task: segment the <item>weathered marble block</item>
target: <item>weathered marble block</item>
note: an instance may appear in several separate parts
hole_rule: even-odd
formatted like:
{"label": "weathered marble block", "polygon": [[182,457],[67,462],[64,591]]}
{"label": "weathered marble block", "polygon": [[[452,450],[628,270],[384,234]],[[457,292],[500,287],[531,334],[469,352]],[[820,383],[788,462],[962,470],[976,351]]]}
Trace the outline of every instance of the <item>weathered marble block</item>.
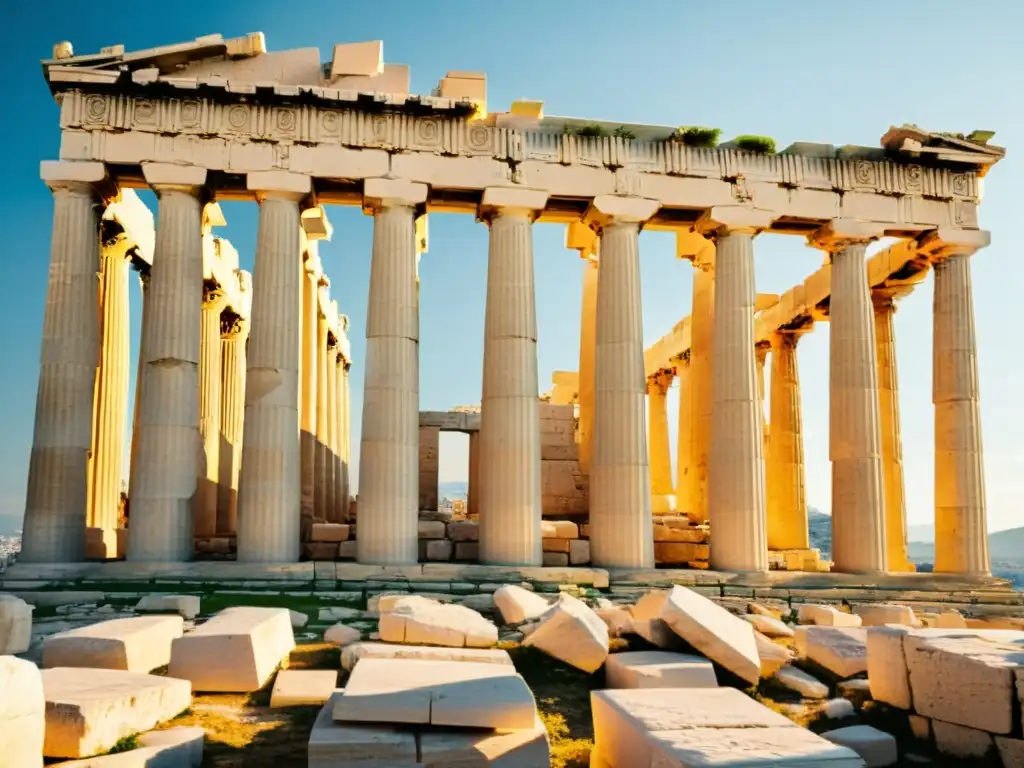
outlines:
{"label": "weathered marble block", "polygon": [[33,606],[16,596],[7,594],[0,594],[0,654],[16,654],[25,652],[29,649],[31,642]]}
{"label": "weathered marble block", "polygon": [[319,705],[327,701],[337,687],[338,675],[335,670],[281,670],[276,677],[271,695],[270,708],[296,706]]}
{"label": "weathered marble block", "polygon": [[370,642],[360,642],[347,646],[342,650],[341,665],[344,670],[352,670],[361,659],[415,659],[431,661],[459,661],[496,664],[511,666],[513,662],[507,651],[500,649],[458,648],[445,647],[417,646]]}
{"label": "weathered marble block", "polygon": [[536,707],[531,690],[511,666],[481,663],[400,659],[365,659],[356,665],[341,696],[336,698],[333,713],[334,720],[350,722],[423,724],[480,728],[523,729],[532,728],[536,717]]}
{"label": "weathered marble block", "polygon": [[605,664],[606,685],[610,688],[716,688],[718,684],[712,663],[703,657],[662,651],[635,651],[609,655]]}
{"label": "weathered marble block", "polygon": [[505,585],[494,592],[494,602],[505,624],[517,624],[534,619],[544,613],[550,606],[549,601],[542,596],[516,585]]}
{"label": "weathered marble block", "polygon": [[157,749],[162,764],[165,760],[170,767],[173,761],[174,768],[198,768],[202,765],[206,732],[202,728],[183,726],[141,734],[137,740],[140,748]]}
{"label": "weathered marble block", "polygon": [[851,677],[867,670],[867,629],[860,627],[803,626],[796,629],[795,640],[798,655],[807,658],[842,678]]}
{"label": "weathered marble block", "polygon": [[56,634],[46,639],[43,644],[42,666],[46,668],[63,667],[86,667],[146,673],[167,665],[170,661],[172,641],[183,636],[184,621],[181,616],[148,616],[110,620]]}
{"label": "weathered marble block", "polygon": [[537,715],[532,728],[511,730],[490,730],[468,729],[463,730],[441,729],[421,730],[418,735],[421,765],[436,768],[451,766],[499,766],[503,768],[543,768],[552,765],[546,727]]}
{"label": "weathered marble block", "polygon": [[422,768],[417,758],[417,736],[410,730],[383,725],[370,725],[347,723],[336,723],[333,718],[334,707],[342,692],[337,690],[321,710],[313,726],[308,743],[308,768],[408,768]]}
{"label": "weathered marble block", "polygon": [[497,641],[497,628],[477,612],[460,605],[451,605],[416,596],[409,596],[397,600],[392,610],[382,614],[379,623],[380,638],[385,642],[484,648],[494,645]]}
{"label": "weathered marble block", "polygon": [[608,625],[582,601],[564,593],[550,608],[538,618],[536,624],[524,642],[526,646],[531,646],[586,672],[593,672],[601,667],[608,655],[609,647]]}
{"label": "weathered marble block", "polygon": [[172,646],[168,675],[190,680],[196,691],[220,692],[249,692],[259,690],[295,646],[289,611],[283,608],[238,607],[225,609],[187,635],[175,640]]}
{"label": "weathered marble block", "polygon": [[0,763],[23,768],[41,768],[43,761],[44,732],[46,725],[46,706],[41,675],[36,665],[31,662],[9,656],[0,656]]}
{"label": "weathered marble block", "polygon": [[46,727],[43,754],[48,757],[86,758],[108,750],[122,738],[147,730],[176,716],[191,705],[191,684],[186,680],[116,670],[77,668],[53,668],[42,671],[43,686],[46,702]]}
{"label": "weathered marble block", "polygon": [[176,595],[150,594],[142,597],[134,608],[138,612],[169,613],[177,613],[185,619],[194,619],[200,614],[200,597],[195,595]]}

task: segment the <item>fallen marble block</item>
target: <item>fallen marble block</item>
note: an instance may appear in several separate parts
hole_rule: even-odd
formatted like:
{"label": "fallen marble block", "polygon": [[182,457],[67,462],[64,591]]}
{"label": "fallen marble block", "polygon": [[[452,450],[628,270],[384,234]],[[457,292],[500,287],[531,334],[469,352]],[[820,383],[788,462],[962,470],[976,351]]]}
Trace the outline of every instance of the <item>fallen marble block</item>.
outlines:
{"label": "fallen marble block", "polygon": [[337,687],[338,675],[335,670],[282,670],[277,674],[271,694],[270,708],[297,706],[320,705],[327,701]]}
{"label": "fallen marble block", "polygon": [[781,766],[788,765],[825,766],[829,768],[851,768],[864,765],[854,752],[828,743],[734,688],[700,689],[599,690],[591,692],[595,750],[607,764],[615,768],[646,766],[689,768],[699,766]]}
{"label": "fallen marble block", "polygon": [[154,748],[158,750],[161,757],[167,760],[168,766],[172,765],[183,768],[200,768],[203,761],[205,731],[198,727],[187,727],[183,726],[141,734],[136,741],[140,748]]}
{"label": "fallen marble block", "polygon": [[393,610],[381,614],[379,625],[380,638],[383,642],[434,645],[453,647],[486,648],[494,645],[498,638],[497,627],[477,612],[460,605],[443,604],[433,600],[416,596],[409,596],[398,600]]}
{"label": "fallen marble block", "polygon": [[868,656],[867,669],[871,695],[875,701],[883,702],[904,710],[910,710],[912,706],[907,667],[903,649],[903,639],[907,629],[900,627],[891,627],[884,626],[868,628],[866,644]]}
{"label": "fallen marble block", "polygon": [[551,760],[547,731],[539,716],[535,716],[533,728],[512,730],[424,729],[417,732],[421,766],[428,768],[478,767],[493,766],[500,768],[549,768]]}
{"label": "fallen marble block", "polygon": [[852,677],[867,670],[867,629],[858,627],[809,626],[799,628],[795,636],[798,655],[807,658],[841,678]]}
{"label": "fallen marble block", "polygon": [[540,595],[515,585],[506,585],[495,591],[493,597],[494,603],[501,615],[503,621],[507,624],[517,624],[535,619],[545,612],[550,606],[550,602]]}
{"label": "fallen marble block", "polygon": [[636,651],[608,655],[605,665],[606,686],[613,689],[630,688],[716,688],[718,684],[712,663],[703,657],[663,651]]}
{"label": "fallen marble block", "polygon": [[787,648],[771,640],[755,630],[754,637],[760,663],[760,671],[761,677],[771,677],[780,668],[794,659],[794,653]]}
{"label": "fallen marble block", "polygon": [[170,663],[172,642],[183,635],[184,619],[179,615],[164,615],[114,619],[55,634],[44,641],[42,648],[42,664],[43,668],[66,667],[85,667],[147,673]]}
{"label": "fallen marble block", "polygon": [[[992,765],[993,752],[995,751],[992,734],[986,731],[945,722],[935,719],[931,721],[936,750],[942,754],[956,757],[983,760],[985,765]],[[1003,768],[1018,767],[1014,764],[1010,763]]]}
{"label": "fallen marble block", "polygon": [[54,668],[41,671],[46,704],[46,724],[43,754],[48,757],[81,758],[107,751],[121,739],[149,729],[178,715],[191,705],[191,684],[186,680],[115,670],[80,668]]}
{"label": "fallen marble block", "polygon": [[0,657],[0,763],[27,768],[41,768],[43,761],[44,732],[46,723],[46,705],[40,671],[32,662],[5,655]]}
{"label": "fallen marble block", "polygon": [[252,692],[260,689],[295,646],[289,611],[283,608],[236,607],[223,610],[188,634],[173,641],[168,676],[191,680],[193,690],[211,692]]}
{"label": "fallen marble block", "polygon": [[453,648],[446,647],[416,646],[370,642],[357,642],[342,649],[341,665],[344,670],[351,671],[360,659],[412,659],[432,661],[447,661],[470,662],[498,664],[512,666],[512,661],[507,651],[500,649]]}
{"label": "fallen marble block", "polygon": [[705,597],[684,587],[674,586],[663,606],[661,617],[675,633],[696,649],[734,674],[752,684],[756,684],[760,677],[760,661],[754,636],[754,630],[751,625]]}
{"label": "fallen marble block", "polygon": [[196,618],[200,612],[200,597],[193,595],[177,595],[151,594],[143,596],[135,606],[136,612],[177,613],[185,619],[191,620]]}
{"label": "fallen marble block", "polygon": [[883,603],[875,604],[861,604],[853,607],[853,613],[861,618],[862,626],[866,627],[890,624],[896,624],[911,627],[918,627],[922,624],[917,618],[912,609],[908,606]]}
{"label": "fallen marble block", "polygon": [[522,729],[532,728],[536,717],[536,705],[532,693],[521,676],[511,666],[465,662],[429,661],[401,659],[365,659],[354,667],[342,695],[335,698],[333,716],[335,720],[348,722],[425,724],[481,728]]}
{"label": "fallen marble block", "polygon": [[783,637],[792,637],[794,634],[794,630],[782,621],[769,616],[758,614],[746,614],[741,617],[747,621],[758,631],[770,638]]}
{"label": "fallen marble block", "polygon": [[360,619],[364,613],[361,610],[344,606],[331,606],[320,608],[318,612],[318,621],[323,622],[335,622],[356,619]]}
{"label": "fallen marble block", "polygon": [[358,642],[361,638],[361,633],[358,629],[339,623],[327,629],[324,634],[324,641],[342,647]]}
{"label": "fallen marble block", "polygon": [[790,666],[785,666],[775,671],[774,678],[781,684],[807,698],[818,699],[826,699],[829,693],[828,687],[809,674],[797,668]]}
{"label": "fallen marble block", "polygon": [[410,730],[391,726],[334,722],[333,713],[342,692],[336,691],[320,711],[311,731],[307,751],[309,768],[420,768],[416,735]]}
{"label": "fallen marble block", "polygon": [[524,640],[523,645],[534,647],[549,655],[586,672],[593,672],[600,668],[608,656],[609,640],[607,625],[583,602],[567,594],[562,594],[557,602],[539,617],[536,626]]}
{"label": "fallen marble block", "polygon": [[23,653],[29,649],[31,643],[33,606],[18,597],[8,594],[0,594],[0,654],[16,654]]}
{"label": "fallen marble block", "polygon": [[627,634],[635,633],[634,622],[632,616],[627,608],[618,606],[594,608],[595,612],[606,624],[610,637],[620,637]]}
{"label": "fallen marble block", "polygon": [[798,609],[797,619],[799,624],[804,625],[859,627],[862,623],[861,617],[856,615],[843,612],[830,605],[810,604],[801,604]]}
{"label": "fallen marble block", "polygon": [[821,733],[822,737],[829,741],[849,748],[858,754],[864,761],[868,768],[884,768],[896,764],[898,760],[898,753],[896,740],[893,736],[868,725],[855,725]]}
{"label": "fallen marble block", "polygon": [[821,714],[831,719],[841,720],[855,715],[855,709],[852,703],[844,698],[833,698],[824,702],[820,710]]}

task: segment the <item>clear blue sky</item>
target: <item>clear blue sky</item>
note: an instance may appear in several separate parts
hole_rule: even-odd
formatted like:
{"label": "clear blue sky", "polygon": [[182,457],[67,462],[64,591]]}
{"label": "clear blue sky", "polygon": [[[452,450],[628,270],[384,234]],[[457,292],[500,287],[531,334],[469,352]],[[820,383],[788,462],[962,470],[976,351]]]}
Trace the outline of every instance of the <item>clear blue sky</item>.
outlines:
{"label": "clear blue sky", "polygon": [[[39,61],[66,38],[80,55],[120,42],[129,50],[179,42],[216,31],[230,37],[263,30],[270,50],[316,46],[327,61],[334,43],[383,38],[386,61],[411,65],[413,93],[427,93],[449,69],[486,71],[490,110],[503,111],[517,97],[544,100],[547,114],[643,123],[717,125],[726,137],[748,132],[773,136],[781,148],[796,140],[875,146],[889,125],[910,122],[935,130],[993,129],[1010,154],[986,179],[981,225],[991,230],[993,244],[973,261],[990,529],[1024,525],[1024,409],[1018,396],[1023,376],[1020,309],[1024,288],[1019,229],[1024,110],[1018,91],[1024,71],[1024,6],[1011,0],[912,0],[848,3],[746,0],[722,2],[571,0],[522,0],[505,6],[459,0],[431,3],[395,0],[370,3],[192,2],[99,5],[75,0],[7,2],[0,12],[0,59],[8,101],[0,135],[6,154],[0,192],[5,241],[0,266],[0,426],[0,514],[22,512],[31,439],[51,224],[51,196],[38,177],[39,161],[58,156],[58,111],[42,78]],[[430,224],[430,249],[421,263],[421,409],[443,409],[480,400],[487,232],[469,216],[433,215]],[[932,520],[931,281],[899,305],[896,322],[909,522],[924,525]],[[535,233],[541,391],[549,388],[551,371],[577,366],[581,266],[574,252],[564,250],[562,227],[539,225]],[[352,380],[353,448],[357,452],[372,221],[355,209],[333,208],[334,237],[321,251],[342,310],[350,315],[355,361]],[[830,505],[828,449],[828,326],[821,325],[800,343],[808,501],[827,512]],[[691,266],[673,259],[670,235],[648,232],[641,237],[645,343],[652,343],[690,310]],[[821,257],[796,237],[766,236],[756,241],[758,291],[783,292],[820,265]],[[250,269],[255,238],[255,204],[227,203],[225,231]],[[441,480],[466,478],[466,440],[452,436],[442,442]],[[138,307],[133,310],[133,356],[138,349]],[[674,445],[676,390],[669,397]]]}

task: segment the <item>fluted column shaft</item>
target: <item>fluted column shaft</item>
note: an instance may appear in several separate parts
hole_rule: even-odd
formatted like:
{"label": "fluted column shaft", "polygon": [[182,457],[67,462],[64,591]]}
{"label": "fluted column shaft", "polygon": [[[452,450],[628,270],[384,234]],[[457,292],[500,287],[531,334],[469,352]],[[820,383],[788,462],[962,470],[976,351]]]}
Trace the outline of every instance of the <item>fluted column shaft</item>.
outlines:
{"label": "fluted column shaft", "polygon": [[905,497],[902,457],[902,446],[898,394],[898,381],[893,318],[896,306],[890,296],[874,296],[874,314],[879,391],[879,418],[886,518],[886,537],[887,563],[889,571],[912,571],[916,568],[910,563],[907,553]]}
{"label": "fluted column shaft", "polygon": [[933,401],[935,409],[935,484],[936,572],[986,575],[990,569],[987,537],[986,504],[982,451],[976,342],[969,252],[955,252],[936,264],[934,269],[933,384]]}
{"label": "fluted column shaft", "polygon": [[246,373],[246,343],[248,338],[249,322],[235,317],[222,326],[221,349],[221,390],[219,468],[220,473],[217,524],[217,533],[232,534],[237,531],[238,487],[241,465],[244,425]]}
{"label": "fluted column shaft", "polygon": [[479,502],[481,486],[481,479],[479,469],[480,447],[479,431],[469,433],[468,448],[468,481],[466,505],[467,516],[471,518],[477,518],[479,514]]}
{"label": "fluted column shaft", "polygon": [[836,571],[855,573],[881,573],[886,571],[885,503],[880,438],[878,376],[875,357],[875,328],[865,261],[866,245],[862,242],[842,245],[832,250],[830,316],[830,458],[832,462],[832,482],[833,556]]}
{"label": "fluted column shaft", "polygon": [[648,432],[648,445],[652,501],[652,511],[654,515],[675,513],[676,503],[673,489],[667,407],[667,393],[672,381],[672,375],[665,371],[647,380]]}
{"label": "fluted column shaft", "polygon": [[327,350],[325,367],[326,391],[326,409],[327,413],[325,453],[325,517],[330,522],[341,522],[341,518],[337,495],[336,472],[338,453],[337,437],[338,427],[337,348],[333,343]]}
{"label": "fluted column shaft", "polygon": [[343,358],[339,356],[336,380],[337,381],[339,406],[338,413],[339,433],[338,438],[339,452],[335,478],[337,502],[340,506],[340,520],[347,521],[350,517],[350,430],[349,365]]}
{"label": "fluted column shaft", "polygon": [[317,383],[315,392],[316,396],[316,428],[314,478],[314,519],[325,522],[328,518],[327,493],[328,439],[327,433],[329,420],[328,405],[328,381],[327,376],[328,334],[327,317],[322,313],[318,313],[316,345]]}
{"label": "fluted column shaft", "polygon": [[594,259],[585,259],[583,273],[579,363],[578,370],[578,453],[580,469],[583,474],[588,475],[590,471],[594,426],[594,372],[598,277],[599,271],[598,262]]}
{"label": "fluted column shaft", "polygon": [[374,228],[367,319],[366,360],[360,454],[357,553],[359,563],[388,564],[415,564],[418,559],[418,457],[419,399],[418,332],[419,324],[415,222],[416,209],[410,200],[383,199],[374,208]]}
{"label": "fluted column shaft", "polygon": [[537,364],[537,334],[532,237],[532,210],[502,207],[490,215],[489,254],[487,282],[479,455],[479,474],[481,478],[479,555],[481,563],[499,565],[542,565],[539,394]]}
{"label": "fluted column shaft", "polygon": [[308,243],[307,257],[301,277],[299,406],[300,412],[300,498],[302,525],[310,526],[315,515],[315,470],[317,451],[316,445],[319,362],[317,352],[318,322],[318,265],[315,243]]}
{"label": "fluted column shaft", "polygon": [[708,471],[708,507],[711,524],[711,564],[715,569],[733,571],[761,571],[767,569],[762,416],[756,376],[757,366],[753,332],[755,299],[753,230],[737,229],[718,233],[714,285],[714,307],[711,440]]}
{"label": "fluted column shaft", "polygon": [[199,372],[200,433],[203,445],[203,453],[197,485],[196,501],[194,508],[194,532],[196,537],[210,537],[217,533],[218,486],[220,477],[221,375],[221,315],[225,302],[225,292],[219,287],[205,287],[203,291]]}
{"label": "fluted column shaft", "polygon": [[154,183],[159,200],[154,258],[144,310],[143,330],[139,358],[142,369],[136,465],[132,467],[132,496],[127,560],[137,562],[170,562],[191,560],[193,552],[193,513],[202,446],[200,436],[199,370],[203,272],[202,239],[202,203],[199,186]]}
{"label": "fluted column shaft", "polygon": [[[130,367],[129,263],[121,247],[105,248],[101,253],[100,280],[100,358],[96,381],[93,432],[91,504],[88,526],[112,531],[117,528],[125,442]],[[116,556],[115,552],[108,552],[108,556]]]}
{"label": "fluted column shaft", "polygon": [[713,402],[712,381],[712,352],[715,315],[715,274],[713,262],[694,265],[691,316],[690,383],[686,395],[689,404],[690,424],[690,442],[688,476],[689,482],[689,516],[700,523],[709,520],[707,488]]}
{"label": "fluted column shaft", "polygon": [[767,496],[767,548],[775,550],[809,548],[809,537],[806,507],[801,395],[796,350],[799,332],[781,331],[772,338],[772,363],[770,381],[770,439],[768,449],[766,478]]}
{"label": "fluted column shaft", "polygon": [[250,337],[247,358],[245,424],[239,492],[237,549],[239,562],[295,562],[300,552],[301,499],[298,391],[302,281],[299,192],[264,191],[259,194],[260,209],[253,284]]}
{"label": "fluted column shaft", "polygon": [[[131,500],[134,494],[135,472],[139,442],[139,415],[141,406],[142,394],[143,367],[141,357],[137,360],[133,407],[132,428],[129,450],[129,482],[128,493],[129,507],[128,512],[130,516]],[[151,267],[148,266],[138,273],[140,288],[140,309],[142,317],[140,338],[145,336],[146,318],[145,308],[149,285]]]}
{"label": "fluted column shaft", "polygon": [[599,566],[649,568],[654,566],[650,479],[644,420],[645,373],[644,369],[639,252],[640,223],[636,220],[612,218],[602,226],[598,284],[595,356],[594,440],[590,476],[590,534],[592,561]]}
{"label": "fluted column shaft", "polygon": [[768,353],[770,349],[768,345],[759,345],[755,347],[755,355],[757,371],[758,405],[761,415],[762,437],[762,453],[766,458],[768,454],[768,443],[769,427],[764,405],[765,395],[766,390],[765,383],[765,369]]}
{"label": "fluted column shaft", "polygon": [[84,558],[87,499],[87,464],[91,443],[94,388],[99,349],[99,314],[96,276],[99,260],[99,198],[91,185],[74,182],[51,184],[54,200],[50,264],[41,350],[41,361],[28,480],[22,548],[19,559],[25,562],[76,562]]}
{"label": "fluted column shaft", "polygon": [[692,516],[692,504],[690,494],[691,450],[692,414],[690,395],[691,382],[690,373],[690,356],[688,352],[683,358],[676,363],[676,375],[679,385],[679,404],[677,438],[676,506],[678,513]]}

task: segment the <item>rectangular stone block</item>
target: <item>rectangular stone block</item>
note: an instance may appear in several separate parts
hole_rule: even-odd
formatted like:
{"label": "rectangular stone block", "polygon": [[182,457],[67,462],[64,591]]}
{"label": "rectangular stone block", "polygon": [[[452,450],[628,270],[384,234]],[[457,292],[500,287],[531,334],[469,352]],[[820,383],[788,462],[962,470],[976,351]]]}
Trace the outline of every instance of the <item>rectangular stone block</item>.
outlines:
{"label": "rectangular stone block", "polygon": [[346,647],[342,650],[341,665],[343,669],[351,671],[360,659],[414,659],[430,661],[453,661],[512,665],[511,658],[506,650],[498,649],[462,648],[431,646],[417,646],[371,642],[359,642]]}
{"label": "rectangular stone block", "polygon": [[591,561],[590,545],[589,541],[584,539],[579,539],[575,540],[570,540],[569,557],[569,564],[574,566],[587,564]]}
{"label": "rectangular stone block", "polygon": [[332,716],[335,704],[343,691],[336,691],[321,710],[313,726],[308,743],[308,768],[412,768],[419,768],[416,736],[412,731],[380,725],[336,723]]}
{"label": "rectangular stone block", "polygon": [[350,526],[346,524],[334,523],[314,523],[312,527],[311,542],[344,542],[349,538],[350,530]]}
{"label": "rectangular stone block", "polygon": [[660,651],[636,651],[611,654],[605,662],[606,682],[609,688],[717,688],[718,684],[712,663],[705,658],[693,655]]}
{"label": "rectangular stone block", "polygon": [[332,561],[336,559],[339,551],[339,543],[333,542],[317,542],[312,541],[303,543],[303,556],[306,560],[317,561]]}
{"label": "rectangular stone block", "polygon": [[289,610],[281,608],[237,607],[225,609],[187,635],[174,640],[168,674],[191,681],[193,688],[198,691],[217,692],[249,692],[259,690],[295,646]]}
{"label": "rectangular stone block", "polygon": [[0,656],[0,747],[2,751],[0,762],[7,761],[8,765],[26,768],[42,768],[44,737],[46,722],[45,714],[46,706],[40,672],[34,663],[11,656]]}
{"label": "rectangular stone block", "polygon": [[546,553],[568,553],[570,548],[570,539],[544,538],[542,541],[542,551]]}
{"label": "rectangular stone block", "polygon": [[317,705],[325,703],[332,695],[337,685],[339,675],[333,670],[281,670],[276,677],[271,695],[270,708]]}
{"label": "rectangular stone block", "polygon": [[430,661],[410,659],[363,659],[354,668],[342,695],[334,700],[333,718],[337,721],[359,722],[426,724],[465,727],[514,729],[531,728],[537,715],[532,693],[512,666],[470,662]]}
{"label": "rectangular stone block", "polygon": [[451,561],[454,551],[454,546],[452,542],[446,539],[441,539],[422,542],[425,546],[425,559],[429,561]]}
{"label": "rectangular stone block", "polygon": [[464,520],[459,521],[453,521],[447,524],[447,538],[455,542],[477,542],[480,534],[477,521]]}
{"label": "rectangular stone block", "polygon": [[421,764],[435,768],[451,766],[498,766],[512,768],[543,768],[551,765],[550,749],[546,729],[538,716],[532,728],[507,731],[436,729],[419,730],[418,736]]}
{"label": "rectangular stone block", "polygon": [[542,562],[544,567],[564,567],[569,565],[569,556],[567,553],[553,552],[548,552],[546,551],[542,553]]}
{"label": "rectangular stone block", "polygon": [[479,547],[477,542],[457,542],[455,545],[455,552],[454,559],[458,561],[469,562],[476,562],[479,558]]}
{"label": "rectangular stone block", "polygon": [[357,544],[353,539],[349,541],[343,542],[338,546],[338,558],[342,560],[354,560],[356,557],[356,550]]}
{"label": "rectangular stone block", "polygon": [[418,524],[418,535],[419,539],[441,539],[445,538],[446,532],[446,527],[444,522],[433,520],[420,520]]}
{"label": "rectangular stone block", "polygon": [[43,754],[47,757],[82,758],[108,751],[122,738],[147,730],[178,715],[191,705],[191,686],[187,680],[114,670],[79,668],[55,668],[42,671],[43,686],[46,702],[46,724]]}
{"label": "rectangular stone block", "polygon": [[541,534],[544,539],[575,539],[579,538],[579,525],[575,522],[564,520],[543,520],[541,524]]}
{"label": "rectangular stone block", "polygon": [[65,667],[87,667],[145,673],[166,665],[170,662],[172,642],[183,635],[184,621],[181,616],[147,616],[109,620],[56,634],[44,640],[42,666],[46,668]]}
{"label": "rectangular stone block", "polygon": [[663,524],[655,523],[653,527],[654,535],[654,540],[656,543],[667,542],[681,542],[698,544],[707,542],[708,538],[708,530],[696,526],[690,527],[683,527],[671,526]]}
{"label": "rectangular stone block", "polygon": [[680,542],[654,542],[655,561],[660,564],[683,564],[695,560],[707,560],[709,556],[710,545]]}
{"label": "rectangular stone block", "polygon": [[651,736],[652,766],[671,768],[688,768],[699,766],[786,766],[804,766],[818,768],[864,768],[865,763],[857,753],[848,747],[833,743],[806,729],[782,727],[742,728],[703,728],[658,732]]}
{"label": "rectangular stone block", "polygon": [[795,629],[794,640],[798,655],[808,658],[841,678],[851,677],[867,670],[867,628],[856,627],[802,626]]}

